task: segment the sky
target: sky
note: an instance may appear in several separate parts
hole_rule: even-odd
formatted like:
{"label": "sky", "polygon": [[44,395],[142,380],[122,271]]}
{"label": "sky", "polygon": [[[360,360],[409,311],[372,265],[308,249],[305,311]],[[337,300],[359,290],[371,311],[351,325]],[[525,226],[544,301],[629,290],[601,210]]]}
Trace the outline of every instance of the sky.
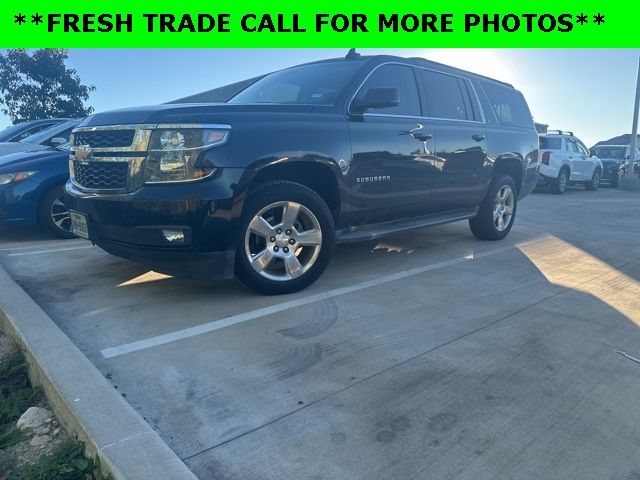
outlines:
{"label": "sky", "polygon": [[[511,83],[525,95],[536,122],[548,124],[552,128],[572,131],[588,145],[631,131],[634,98],[640,49],[357,49],[361,54],[389,54],[407,57],[417,56],[444,63]],[[157,104],[300,63],[345,55],[348,49],[71,49],[67,66],[76,69],[83,82],[97,86],[88,102],[97,112],[139,105]],[[10,124],[9,119],[0,113],[0,129]]]}

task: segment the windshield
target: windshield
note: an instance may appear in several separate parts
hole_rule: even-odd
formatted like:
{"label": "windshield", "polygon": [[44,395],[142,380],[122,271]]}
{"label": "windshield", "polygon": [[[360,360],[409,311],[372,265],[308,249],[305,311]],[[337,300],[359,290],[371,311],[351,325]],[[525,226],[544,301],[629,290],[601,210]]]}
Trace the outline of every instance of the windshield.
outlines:
{"label": "windshield", "polygon": [[228,101],[228,103],[241,104],[264,103],[287,104],[304,104],[327,105],[333,104],[338,94],[355,74],[359,68],[363,65],[364,61],[336,61],[295,67],[270,74],[250,86]]}
{"label": "windshield", "polygon": [[560,150],[562,147],[562,141],[561,137],[550,137],[540,136],[539,139],[540,149],[547,150]]}
{"label": "windshield", "polygon": [[591,149],[591,153],[595,152],[595,155],[600,158],[607,158],[623,160],[625,157],[626,147],[619,146],[617,147],[608,147],[605,146],[601,147],[596,147]]}
{"label": "windshield", "polygon": [[8,127],[1,131],[0,132],[0,137],[7,138],[11,138],[25,128],[25,127],[30,124],[26,122],[22,123],[19,123]]}
{"label": "windshield", "polygon": [[66,122],[62,124],[58,125],[52,127],[32,135],[24,139],[20,140],[20,143],[26,143],[41,144],[46,141],[53,137],[58,137],[58,136],[67,138],[72,129],[80,122],[72,122]]}

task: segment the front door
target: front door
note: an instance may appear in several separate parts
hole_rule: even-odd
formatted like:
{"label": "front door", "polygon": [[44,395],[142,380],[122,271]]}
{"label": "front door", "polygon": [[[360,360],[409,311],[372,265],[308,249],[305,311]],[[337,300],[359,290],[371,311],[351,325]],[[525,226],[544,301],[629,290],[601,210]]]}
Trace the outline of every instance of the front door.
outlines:
{"label": "front door", "polygon": [[359,90],[356,99],[364,98],[368,89],[385,88],[396,88],[399,94],[399,105],[387,108],[371,109],[360,115],[350,115],[349,126],[352,150],[352,159],[348,172],[352,196],[352,225],[367,225],[428,214],[431,210],[430,204],[433,168],[431,147],[435,142],[435,132],[432,126],[426,124],[421,115],[421,105],[413,67],[399,64],[387,64],[376,68]]}

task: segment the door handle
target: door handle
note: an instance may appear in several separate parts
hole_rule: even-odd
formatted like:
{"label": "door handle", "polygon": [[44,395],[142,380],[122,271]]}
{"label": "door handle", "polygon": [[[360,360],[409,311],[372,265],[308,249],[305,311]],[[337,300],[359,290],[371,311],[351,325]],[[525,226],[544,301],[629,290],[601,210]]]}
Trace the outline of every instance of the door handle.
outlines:
{"label": "door handle", "polygon": [[414,138],[419,141],[425,142],[431,139],[433,135],[426,133],[417,132],[413,134],[413,136]]}
{"label": "door handle", "polygon": [[472,139],[478,142],[483,141],[485,139],[485,135],[474,134],[473,136],[472,134]]}

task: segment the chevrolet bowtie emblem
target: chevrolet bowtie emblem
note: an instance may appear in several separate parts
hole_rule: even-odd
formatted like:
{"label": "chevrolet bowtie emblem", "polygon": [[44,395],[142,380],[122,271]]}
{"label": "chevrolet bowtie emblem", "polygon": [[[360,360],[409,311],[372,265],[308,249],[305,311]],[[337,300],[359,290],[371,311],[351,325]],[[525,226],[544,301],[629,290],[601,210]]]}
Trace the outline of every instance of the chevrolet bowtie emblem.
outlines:
{"label": "chevrolet bowtie emblem", "polygon": [[90,156],[91,152],[91,148],[88,146],[83,145],[78,147],[77,148],[75,152],[75,158],[78,160],[84,160]]}

